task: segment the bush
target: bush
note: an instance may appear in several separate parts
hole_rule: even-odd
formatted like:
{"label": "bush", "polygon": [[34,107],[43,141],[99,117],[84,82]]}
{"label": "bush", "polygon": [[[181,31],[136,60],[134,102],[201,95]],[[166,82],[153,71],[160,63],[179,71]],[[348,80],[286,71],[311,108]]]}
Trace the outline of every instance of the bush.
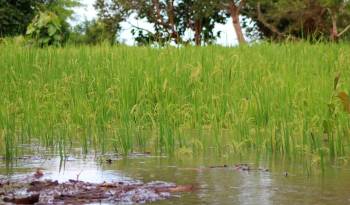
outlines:
{"label": "bush", "polygon": [[39,12],[39,14],[35,16],[33,20],[29,26],[28,26],[26,34],[30,37],[32,42],[35,44],[39,45],[41,47],[51,45],[59,46],[61,45],[63,40],[62,25],[59,18],[56,14],[52,12],[47,11],[45,12]]}
{"label": "bush", "polygon": [[115,34],[108,29],[106,24],[103,22],[99,20],[94,20],[90,21],[86,21],[78,25],[73,28],[72,29],[69,35],[68,43],[77,45],[78,44],[88,44],[92,45],[107,44],[111,44],[111,45],[115,44],[116,39],[115,38]]}

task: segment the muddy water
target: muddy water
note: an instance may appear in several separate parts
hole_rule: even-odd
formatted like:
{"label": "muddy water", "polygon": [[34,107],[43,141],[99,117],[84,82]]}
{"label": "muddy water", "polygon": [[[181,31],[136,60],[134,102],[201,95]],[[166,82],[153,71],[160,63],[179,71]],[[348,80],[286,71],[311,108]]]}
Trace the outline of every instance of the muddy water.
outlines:
{"label": "muddy water", "polygon": [[[44,169],[44,178],[57,180],[61,182],[73,179],[97,183],[107,181],[135,181],[146,182],[158,181],[173,182],[177,184],[193,184],[198,188],[193,192],[176,194],[173,198],[152,203],[153,204],[249,204],[294,204],[350,204],[350,170],[346,167],[329,167],[324,174],[316,172],[311,175],[305,171],[301,165],[297,163],[284,162],[280,160],[261,160],[257,161],[252,158],[235,158],[223,157],[193,158],[184,156],[177,159],[166,157],[158,157],[146,155],[135,155],[125,158],[116,156],[72,155],[61,161],[59,157],[52,156],[40,157],[29,156],[20,158],[13,164],[11,169],[7,168],[3,161],[0,161],[0,177],[14,179],[27,174],[32,174],[39,167]],[[234,164],[247,163],[251,170],[236,169]],[[260,167],[269,169],[269,171],[255,170]],[[105,159],[112,159],[111,163]],[[220,167],[225,165],[229,167]]]}

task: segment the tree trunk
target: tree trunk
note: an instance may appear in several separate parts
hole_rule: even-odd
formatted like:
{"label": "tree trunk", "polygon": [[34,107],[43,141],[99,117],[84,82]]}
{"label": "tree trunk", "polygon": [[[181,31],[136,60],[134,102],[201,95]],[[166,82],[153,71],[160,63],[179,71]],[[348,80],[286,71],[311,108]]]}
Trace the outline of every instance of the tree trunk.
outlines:
{"label": "tree trunk", "polygon": [[175,25],[174,14],[173,1],[171,1],[167,2],[167,9],[166,7],[167,14],[169,19],[167,21],[161,13],[162,12],[161,9],[159,0],[152,0],[153,6],[154,10],[155,8],[157,23],[165,29],[166,29],[169,34],[170,38],[174,39],[176,44],[182,42],[181,36],[179,34],[176,30]]}
{"label": "tree trunk", "polygon": [[202,28],[200,20],[195,20],[195,44],[196,46],[200,46],[201,44],[201,36]]}
{"label": "tree trunk", "polygon": [[174,5],[174,1],[172,0],[168,1],[167,2],[167,10],[169,21],[169,22],[171,29],[172,34],[171,37],[174,38],[176,44],[180,43],[182,42],[181,38],[179,34],[176,30],[175,23]]}
{"label": "tree trunk", "polygon": [[338,39],[338,34],[337,23],[337,19],[336,14],[332,14],[334,13],[330,14],[332,15],[332,26],[331,35],[330,37],[331,41],[336,42]]}
{"label": "tree trunk", "polygon": [[239,15],[240,17],[240,8],[235,5],[233,1],[232,4],[231,2],[228,9],[230,14],[230,15],[232,19],[233,26],[238,40],[239,44],[245,44],[246,42],[246,40],[245,40],[241,25],[240,24]]}

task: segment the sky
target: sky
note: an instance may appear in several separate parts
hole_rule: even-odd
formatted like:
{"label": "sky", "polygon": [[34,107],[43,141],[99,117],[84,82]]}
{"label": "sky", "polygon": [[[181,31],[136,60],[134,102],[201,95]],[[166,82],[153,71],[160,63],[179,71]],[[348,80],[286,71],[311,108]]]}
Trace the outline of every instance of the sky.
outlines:
{"label": "sky", "polygon": [[[127,21],[122,23],[122,29],[118,40],[125,43],[129,45],[134,45],[135,43],[132,36],[131,32],[133,24],[139,27],[144,28],[148,30],[152,30],[152,25],[151,25],[145,21],[140,20],[136,20],[134,16],[131,16]],[[75,8],[74,20],[71,21],[71,24],[75,25],[85,20],[91,20],[97,17],[97,13],[93,6],[95,0],[81,0],[80,2],[84,5],[81,7]],[[234,32],[233,26],[230,19],[229,19],[226,24],[216,24],[214,31],[215,33],[221,30],[221,37],[217,39],[217,43],[224,46],[233,46],[238,44],[236,36]],[[194,34],[190,31],[185,35],[191,36]]]}

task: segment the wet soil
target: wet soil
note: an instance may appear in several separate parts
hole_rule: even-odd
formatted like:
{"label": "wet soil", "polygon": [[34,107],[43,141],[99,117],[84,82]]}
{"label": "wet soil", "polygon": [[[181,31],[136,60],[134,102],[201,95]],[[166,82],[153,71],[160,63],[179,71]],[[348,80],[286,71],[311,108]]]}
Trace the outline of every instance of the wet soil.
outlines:
{"label": "wet soil", "polygon": [[48,180],[39,180],[44,174],[38,169],[35,174],[16,180],[10,180],[0,179],[0,200],[5,203],[18,204],[73,204],[107,203],[109,204],[122,203],[139,203],[137,204],[144,203],[167,199],[174,197],[176,193],[185,192],[190,192],[194,191],[194,187],[191,185],[178,185],[171,183],[157,181],[148,183],[134,183],[119,181],[121,182],[101,183],[91,183],[72,179],[66,182],[60,183],[58,181]]}
{"label": "wet soil", "polygon": [[[45,170],[38,168],[35,173],[13,180],[0,179],[0,198],[4,203],[21,204],[79,204],[102,203],[114,204],[117,203],[144,203],[167,199],[174,197],[174,194],[184,192],[194,192],[194,185],[178,185],[171,183],[156,181],[148,183],[133,182],[127,181],[95,183],[85,182],[79,180],[79,174],[73,179],[60,183],[56,180],[48,179],[43,179]],[[200,168],[201,171],[213,169],[229,169],[237,171],[245,171],[249,172],[253,171],[264,172],[270,171],[264,168],[254,168],[248,164],[237,164],[232,166],[226,165],[210,166],[206,168]],[[106,161],[107,164],[111,164],[112,160],[108,158]]]}

